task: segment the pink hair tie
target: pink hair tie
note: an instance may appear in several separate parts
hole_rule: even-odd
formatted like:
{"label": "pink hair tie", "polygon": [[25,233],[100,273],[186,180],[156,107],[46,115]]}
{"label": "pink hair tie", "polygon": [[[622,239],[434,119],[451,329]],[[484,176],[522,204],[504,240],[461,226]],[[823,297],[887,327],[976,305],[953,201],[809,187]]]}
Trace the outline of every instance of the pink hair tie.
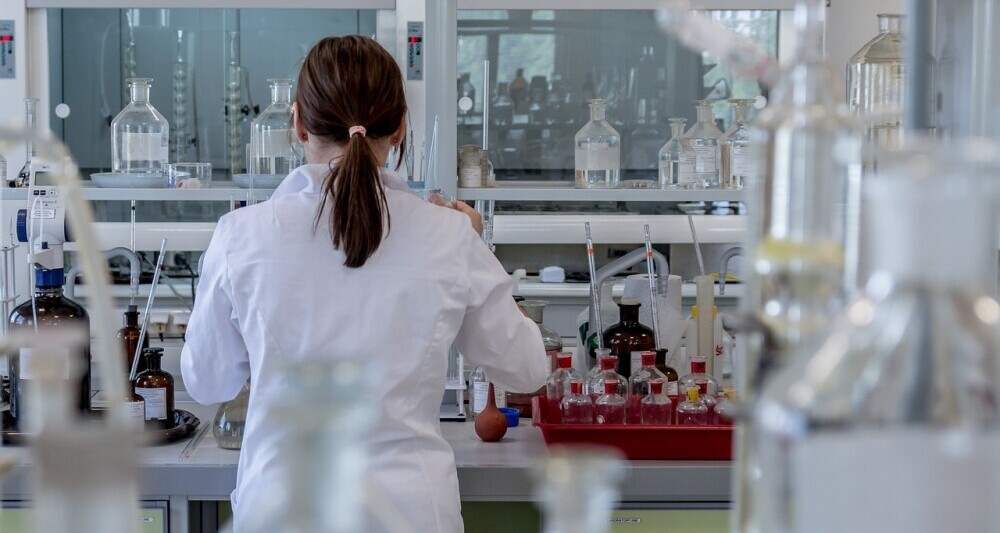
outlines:
{"label": "pink hair tie", "polygon": [[349,128],[349,136],[352,137],[358,132],[362,137],[366,137],[366,128],[360,125],[356,125]]}

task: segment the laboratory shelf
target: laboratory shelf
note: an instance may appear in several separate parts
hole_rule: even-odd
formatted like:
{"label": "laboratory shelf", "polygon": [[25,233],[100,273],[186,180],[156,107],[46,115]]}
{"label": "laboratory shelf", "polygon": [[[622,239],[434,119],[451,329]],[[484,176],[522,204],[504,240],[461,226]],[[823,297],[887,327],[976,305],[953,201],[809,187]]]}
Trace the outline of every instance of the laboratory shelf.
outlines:
{"label": "laboratory shelf", "polygon": [[[251,197],[251,190],[236,187],[232,181],[212,182],[212,187],[199,189],[134,188],[104,188],[93,186],[87,181],[83,188],[84,197],[89,200],[103,201],[226,201],[265,200],[273,194],[274,189],[255,189]],[[0,193],[0,200],[28,200],[28,188],[1,188]]]}
{"label": "laboratory shelf", "polygon": [[745,190],[727,189],[680,190],[630,188],[608,189],[577,189],[570,183],[563,182],[520,181],[509,184],[501,183],[495,187],[481,188],[457,188],[457,199],[470,201],[485,200],[520,202],[536,201],[559,202],[608,202],[612,201],[649,202],[745,201],[746,195]]}

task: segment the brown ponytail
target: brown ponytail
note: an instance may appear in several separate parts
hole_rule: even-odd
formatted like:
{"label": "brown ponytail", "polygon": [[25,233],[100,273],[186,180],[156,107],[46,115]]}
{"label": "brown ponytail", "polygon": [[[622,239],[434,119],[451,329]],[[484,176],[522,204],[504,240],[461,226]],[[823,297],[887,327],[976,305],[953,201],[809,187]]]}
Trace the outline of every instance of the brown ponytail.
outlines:
{"label": "brown ponytail", "polygon": [[[392,56],[377,42],[363,36],[325,37],[310,50],[300,72],[296,93],[298,119],[311,135],[323,138],[343,147],[343,155],[337,164],[330,162],[330,172],[323,184],[325,194],[317,213],[316,226],[321,221],[329,200],[332,204],[329,222],[334,247],[343,250],[346,256],[345,265],[354,268],[362,266],[376,251],[390,226],[386,196],[381,180],[381,167],[369,142],[394,134],[402,123],[407,111],[401,73]],[[365,131],[351,135],[350,129],[360,125]]]}

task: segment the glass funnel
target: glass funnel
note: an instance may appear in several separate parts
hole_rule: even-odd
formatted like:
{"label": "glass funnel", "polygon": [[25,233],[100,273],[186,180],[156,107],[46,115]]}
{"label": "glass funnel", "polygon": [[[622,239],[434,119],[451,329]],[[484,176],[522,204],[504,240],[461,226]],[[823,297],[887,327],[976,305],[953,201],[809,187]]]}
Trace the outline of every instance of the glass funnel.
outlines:
{"label": "glass funnel", "polygon": [[543,514],[543,533],[605,533],[609,531],[611,512],[618,500],[619,488],[624,472],[624,462],[619,451],[615,449],[591,446],[555,446],[550,448],[547,458],[533,470],[536,483],[536,496]]}
{"label": "glass funnel", "polygon": [[697,113],[697,121],[684,136],[690,142],[695,154],[695,165],[696,187],[713,188],[718,188],[720,184],[721,150],[720,143],[724,134],[715,124],[712,102],[704,100],[695,101]]}
{"label": "glass funnel", "polygon": [[[883,158],[879,173],[866,181],[864,193],[874,271],[863,294],[844,310],[817,348],[796,350],[796,360],[774,378],[761,395],[753,417],[763,478],[753,494],[761,531],[784,532],[979,530],[990,520],[990,475],[982,475],[991,464],[982,452],[1000,422],[998,367],[1000,307],[995,300],[997,231],[996,186],[981,178],[997,171],[996,160],[984,166],[983,159],[997,153],[997,147],[976,142],[973,146],[947,146],[907,140],[907,149]],[[892,493],[890,497],[866,499],[871,495]],[[918,479],[934,480],[930,484],[906,482]]]}
{"label": "glass funnel", "polygon": [[873,149],[897,147],[902,133],[901,118],[905,95],[905,69],[903,57],[903,40],[901,32],[902,16],[898,14],[878,14],[878,35],[868,42],[850,59],[848,71],[849,105],[852,114],[863,119],[866,124],[867,140]]}
{"label": "glass funnel", "polygon": [[272,103],[252,122],[251,133],[251,148],[250,173],[254,175],[285,175],[301,164],[301,147],[295,140],[292,130],[292,79],[268,79]]}
{"label": "glass funnel", "polygon": [[219,447],[226,449],[241,449],[246,422],[250,392],[249,381],[243,387],[235,398],[220,405],[213,421],[213,435]]}
{"label": "glass funnel", "polygon": [[575,136],[575,184],[577,188],[617,188],[620,182],[621,156],[621,135],[605,120],[605,101],[600,99],[589,100],[591,119]]}
{"label": "glass funnel", "polygon": [[734,107],[734,122],[730,129],[725,132],[722,142],[722,175],[721,184],[722,188],[735,189],[743,188],[747,180],[755,173],[754,166],[755,161],[750,149],[751,137],[751,132],[749,124],[750,114],[756,100],[746,99],[735,99],[729,101]]}
{"label": "glass funnel", "polygon": [[695,160],[695,153],[690,143],[684,136],[684,132],[687,120],[683,118],[670,118],[669,121],[672,133],[669,141],[659,150],[659,183],[661,188],[693,188],[698,181],[694,172]]}
{"label": "glass funnel", "polygon": [[130,89],[131,101],[112,121],[112,162],[113,172],[144,175],[166,175],[169,145],[169,126],[167,121],[149,102],[150,89],[153,80],[149,78],[130,78],[127,82]]}

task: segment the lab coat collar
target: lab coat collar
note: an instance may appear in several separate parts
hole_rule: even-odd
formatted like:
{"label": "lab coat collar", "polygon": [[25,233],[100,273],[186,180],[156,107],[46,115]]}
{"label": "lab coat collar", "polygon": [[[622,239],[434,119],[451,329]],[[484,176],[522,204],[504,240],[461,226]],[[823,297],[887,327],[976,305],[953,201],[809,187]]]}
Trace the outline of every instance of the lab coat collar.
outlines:
{"label": "lab coat collar", "polygon": [[[305,193],[318,194],[323,192],[323,183],[329,171],[330,167],[326,164],[307,164],[294,169],[281,183],[275,191],[271,198],[275,198],[298,193]],[[411,192],[405,178],[397,172],[389,169],[381,169],[381,173],[383,185],[390,189]]]}

